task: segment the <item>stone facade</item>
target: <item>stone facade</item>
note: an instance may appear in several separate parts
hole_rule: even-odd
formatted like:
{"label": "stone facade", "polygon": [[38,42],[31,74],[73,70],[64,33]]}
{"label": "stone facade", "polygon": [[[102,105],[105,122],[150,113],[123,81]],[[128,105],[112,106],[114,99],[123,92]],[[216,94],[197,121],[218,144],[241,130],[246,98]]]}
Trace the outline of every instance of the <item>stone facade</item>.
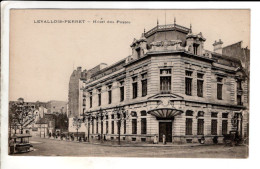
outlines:
{"label": "stone facade", "polygon": [[159,25],[147,32],[142,34],[141,39],[134,39],[131,45],[132,49],[132,55],[112,65],[93,73],[82,81],[82,90],[79,90],[79,101],[80,109],[79,116],[84,120],[84,129],[87,136],[93,139],[101,137],[110,140],[116,140],[119,136],[119,130],[121,140],[132,142],[140,141],[145,142],[152,142],[156,136],[160,142],[165,134],[167,142],[182,143],[199,142],[203,135],[208,143],[212,143],[213,137],[217,136],[220,143],[223,139],[223,134],[227,134],[231,131],[236,130],[242,135],[246,134],[247,128],[248,100],[248,78],[244,71],[239,59],[234,58],[222,55],[219,51],[222,43],[214,44],[215,52],[204,50],[204,43],[206,40],[201,33],[194,34],[191,28],[186,28],[175,23],[171,25]]}

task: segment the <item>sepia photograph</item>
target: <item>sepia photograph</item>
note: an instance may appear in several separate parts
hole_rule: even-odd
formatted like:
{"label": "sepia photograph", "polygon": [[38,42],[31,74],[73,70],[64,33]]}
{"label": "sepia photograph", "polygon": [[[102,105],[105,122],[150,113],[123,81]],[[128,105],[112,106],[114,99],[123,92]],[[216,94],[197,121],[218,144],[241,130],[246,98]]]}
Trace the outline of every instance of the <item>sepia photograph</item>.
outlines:
{"label": "sepia photograph", "polygon": [[249,136],[250,56],[250,9],[210,9],[187,10],[167,9],[10,9],[9,48],[9,61],[8,126],[8,156],[55,156],[88,157],[136,157],[169,158],[232,158],[247,159],[249,154]]}

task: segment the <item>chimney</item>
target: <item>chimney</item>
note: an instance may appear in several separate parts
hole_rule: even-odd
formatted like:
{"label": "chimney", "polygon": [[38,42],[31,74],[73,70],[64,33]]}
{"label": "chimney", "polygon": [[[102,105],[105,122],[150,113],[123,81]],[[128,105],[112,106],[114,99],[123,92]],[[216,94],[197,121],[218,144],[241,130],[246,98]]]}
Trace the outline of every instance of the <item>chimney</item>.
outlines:
{"label": "chimney", "polygon": [[215,41],[213,44],[214,49],[212,50],[215,52],[219,54],[222,54],[222,45],[223,43],[220,38],[219,41]]}

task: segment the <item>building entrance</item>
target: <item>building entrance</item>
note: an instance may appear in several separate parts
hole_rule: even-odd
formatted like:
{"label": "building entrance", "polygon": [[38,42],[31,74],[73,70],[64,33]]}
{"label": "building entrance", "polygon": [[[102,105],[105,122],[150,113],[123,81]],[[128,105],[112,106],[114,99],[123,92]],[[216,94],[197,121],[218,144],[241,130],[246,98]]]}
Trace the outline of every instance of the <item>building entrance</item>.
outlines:
{"label": "building entrance", "polygon": [[163,135],[167,136],[166,137],[166,142],[172,142],[172,122],[159,122],[159,142],[162,142],[163,140]]}

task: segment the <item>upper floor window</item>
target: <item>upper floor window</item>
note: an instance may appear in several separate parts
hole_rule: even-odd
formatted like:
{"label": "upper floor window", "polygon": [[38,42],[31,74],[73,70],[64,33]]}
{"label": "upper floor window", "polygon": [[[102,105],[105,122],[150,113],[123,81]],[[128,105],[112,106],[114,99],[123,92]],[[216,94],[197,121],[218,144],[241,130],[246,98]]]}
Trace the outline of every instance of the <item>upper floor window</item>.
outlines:
{"label": "upper floor window", "polygon": [[192,71],[187,71],[186,69],[185,73],[186,77],[185,78],[185,94],[188,95],[192,95]]}
{"label": "upper floor window", "polygon": [[138,94],[138,87],[137,80],[137,76],[136,76],[132,78],[133,82],[132,84],[133,92],[133,99],[137,98]]}
{"label": "upper floor window", "polygon": [[242,100],[242,96],[241,95],[237,95],[237,105],[243,105]]}
{"label": "upper floor window", "polygon": [[228,118],[228,113],[222,113],[222,118]]}
{"label": "upper floor window", "polygon": [[108,88],[108,104],[111,104],[112,102],[112,85],[109,85]]}
{"label": "upper floor window", "polygon": [[145,111],[141,111],[141,116],[146,116],[147,114],[147,112]]}
{"label": "upper floor window", "polygon": [[218,117],[218,112],[211,112],[211,117]]}
{"label": "upper floor window", "polygon": [[161,93],[170,93],[171,91],[171,73],[172,73],[171,69],[161,69],[160,72],[160,89]]}
{"label": "upper floor window", "polygon": [[137,58],[140,58],[141,56],[141,49],[139,48],[136,49],[137,54]]}
{"label": "upper floor window", "polygon": [[160,69],[160,75],[171,75],[171,69]]}
{"label": "upper floor window", "polygon": [[120,84],[120,101],[122,102],[124,99],[124,81],[121,81]]}
{"label": "upper floor window", "polygon": [[186,111],[186,116],[193,116],[193,111],[189,110]]}
{"label": "upper floor window", "polygon": [[197,76],[197,96],[202,97],[203,97],[203,82],[204,82],[203,78],[204,74],[200,73],[198,73]]}
{"label": "upper floor window", "polygon": [[193,50],[195,55],[198,55],[198,50],[199,44],[194,43],[193,46]]}
{"label": "upper floor window", "polygon": [[101,89],[98,89],[98,106],[101,106]]}
{"label": "upper floor window", "polygon": [[242,81],[241,80],[237,80],[237,88],[238,90],[242,90]]}
{"label": "upper floor window", "polygon": [[83,102],[83,106],[86,106],[86,99],[84,97]]}
{"label": "upper floor window", "polygon": [[90,108],[92,108],[92,92],[89,92],[90,98],[89,96],[90,100]]}
{"label": "upper floor window", "polygon": [[142,97],[143,97],[147,95],[147,73],[143,73],[145,74],[142,74]]}
{"label": "upper floor window", "polygon": [[223,78],[218,77],[217,80],[217,98],[218,100],[222,100],[222,92],[223,82],[222,84]]}

